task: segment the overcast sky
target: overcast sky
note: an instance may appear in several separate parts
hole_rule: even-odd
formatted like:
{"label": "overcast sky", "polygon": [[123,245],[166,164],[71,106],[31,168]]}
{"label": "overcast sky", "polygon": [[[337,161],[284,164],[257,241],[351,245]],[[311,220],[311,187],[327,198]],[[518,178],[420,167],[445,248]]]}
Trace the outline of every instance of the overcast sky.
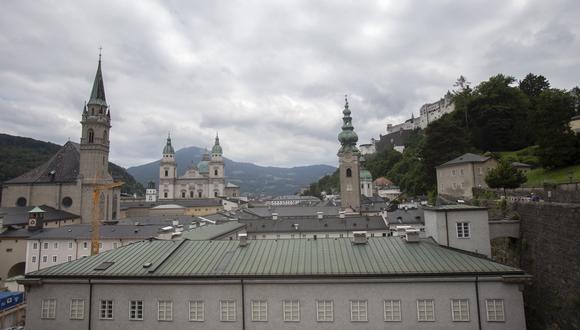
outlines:
{"label": "overcast sky", "polygon": [[226,158],[266,165],[287,166],[323,163],[335,166],[344,95],[349,94],[354,126],[361,144],[386,133],[386,123],[396,124],[418,112],[422,104],[435,101],[450,89],[459,75],[465,75],[474,85],[500,72],[521,79],[529,72],[545,75],[555,87],[568,89],[580,83],[580,0],[506,1],[424,1],[288,1],[155,1],[149,0],[127,1],[41,1],[3,0],[0,7],[0,132],[64,144],[68,139],[79,142],[81,113],[84,101],[88,100],[97,65],[99,49],[102,45],[103,70],[107,99],[112,112],[111,161],[127,167],[159,159],[168,130],[177,149],[188,146],[211,147],[215,133],[219,133]]}

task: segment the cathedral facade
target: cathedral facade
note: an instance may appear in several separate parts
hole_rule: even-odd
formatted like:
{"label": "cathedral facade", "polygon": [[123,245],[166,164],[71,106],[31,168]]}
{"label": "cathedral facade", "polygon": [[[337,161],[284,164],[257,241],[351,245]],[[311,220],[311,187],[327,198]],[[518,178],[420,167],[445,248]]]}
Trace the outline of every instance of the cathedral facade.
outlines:
{"label": "cathedral facade", "polygon": [[160,163],[159,190],[159,199],[188,199],[211,198],[226,197],[225,170],[224,161],[222,155],[222,148],[220,145],[219,138],[216,134],[215,142],[210,153],[206,151],[201,160],[197,165],[191,164],[183,176],[177,176],[177,164],[175,158],[175,152],[171,142],[171,137],[168,136],[166,144],[163,150],[163,156]]}

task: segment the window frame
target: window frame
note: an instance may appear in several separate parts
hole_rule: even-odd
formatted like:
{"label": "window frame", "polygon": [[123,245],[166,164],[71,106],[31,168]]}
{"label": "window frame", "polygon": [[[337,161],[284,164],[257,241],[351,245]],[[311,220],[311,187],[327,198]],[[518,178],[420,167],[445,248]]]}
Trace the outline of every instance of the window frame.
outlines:
{"label": "window frame", "polygon": [[173,321],[173,301],[171,300],[158,300],[158,305],[157,320],[159,321],[168,322]]}
{"label": "window frame", "polygon": [[[300,322],[300,300],[295,299],[292,299],[288,300],[283,300],[282,306],[283,320],[285,322]],[[296,312],[295,316],[294,312]]]}
{"label": "window frame", "polygon": [[[487,322],[505,322],[506,317],[505,308],[505,303],[504,299],[492,298],[490,299],[486,299],[486,316]],[[498,312],[497,303],[498,303],[501,302],[501,319],[498,318]],[[490,302],[493,302],[493,310],[490,310]],[[492,312],[494,314],[493,319],[490,317]]]}
{"label": "window frame", "polygon": [[56,298],[46,298],[41,300],[41,319],[48,320],[52,320],[56,319],[56,306],[57,302]]}
{"label": "window frame", "polygon": [[[189,306],[189,321],[194,322],[204,322],[205,320],[205,304],[203,300],[191,300],[188,302]],[[192,313],[192,303],[195,303],[196,307],[195,311],[196,319],[191,316],[195,313]]]}
{"label": "window frame", "polygon": [[[434,299],[417,299],[417,321],[420,322],[433,322],[436,320],[435,315],[435,303]],[[426,309],[430,306],[431,308],[431,318],[428,317],[428,309]],[[424,310],[421,309],[421,303],[425,304],[424,305]]]}
{"label": "window frame", "polygon": [[[402,317],[401,300],[399,299],[386,299],[383,301],[384,309],[384,321],[387,322],[402,322]],[[387,312],[389,311],[386,307],[390,306],[390,318],[387,317]],[[398,308],[398,310],[395,309]]]}
{"label": "window frame", "polygon": [[460,239],[467,239],[471,238],[471,233],[470,222],[466,221],[459,221],[461,222],[456,222],[456,237]]}
{"label": "window frame", "polygon": [[100,299],[99,304],[99,319],[102,320],[114,320],[114,301],[111,299]]}
{"label": "window frame", "polygon": [[[228,299],[224,299],[226,300],[220,300],[219,303],[220,321],[223,322],[235,322],[236,320],[236,300]],[[231,311],[231,316],[230,314]]]}
{"label": "window frame", "polygon": [[144,319],[144,304],[143,300],[130,300],[129,303],[129,320],[132,321],[143,321]]}
{"label": "window frame", "polygon": [[[334,311],[333,300],[326,300],[322,299],[324,300],[316,300],[316,316],[317,322],[333,322],[334,320]],[[322,306],[322,311],[321,309]]]}
{"label": "window frame", "polygon": [[84,299],[80,298],[72,298],[71,300],[69,312],[69,319],[72,320],[84,320],[84,313],[85,303]]}
{"label": "window frame", "polygon": [[[469,299],[466,299],[463,298],[459,299],[451,299],[451,313],[452,321],[455,322],[470,322]],[[455,304],[455,303],[457,303],[457,309]],[[462,303],[466,303],[463,306]],[[465,307],[465,310],[463,310],[463,307]]]}
{"label": "window frame", "polygon": [[251,300],[251,320],[254,322],[267,322],[268,320],[268,305],[267,300],[260,299],[262,300]]}
{"label": "window frame", "polygon": [[[368,322],[368,300],[362,300],[358,299],[360,300],[350,300],[350,321],[353,322]],[[355,312],[355,303],[357,306],[356,305],[357,310]],[[355,313],[357,314],[356,319],[355,318]],[[363,303],[363,305],[360,304]]]}

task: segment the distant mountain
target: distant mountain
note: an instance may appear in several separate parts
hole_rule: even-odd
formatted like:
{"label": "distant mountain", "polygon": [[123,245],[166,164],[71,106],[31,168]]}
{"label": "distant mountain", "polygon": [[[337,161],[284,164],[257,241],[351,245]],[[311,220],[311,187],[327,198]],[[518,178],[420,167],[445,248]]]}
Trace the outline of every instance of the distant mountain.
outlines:
{"label": "distant mountain", "polygon": [[[333,173],[336,168],[326,165],[317,165],[303,166],[288,168],[259,166],[251,163],[239,162],[224,158],[226,177],[226,181],[240,186],[242,193],[260,194],[276,196],[298,193],[302,188],[317,180],[324,175]],[[150,181],[158,183],[159,177],[159,160],[146,164],[128,168],[127,171],[138,181],[145,185]],[[178,166],[178,175],[183,175],[190,164],[196,164],[200,161],[205,149],[197,147],[187,147],[177,151],[175,155]]]}
{"label": "distant mountain", "polygon": [[[62,146],[48,142],[41,141],[30,138],[4,134],[0,134],[0,184],[10,179],[17,177],[42,164],[51,158]],[[144,193],[144,188],[123,168],[110,162],[109,165],[109,170],[115,179],[118,179],[126,183],[121,190],[125,193],[136,193],[140,194]]]}

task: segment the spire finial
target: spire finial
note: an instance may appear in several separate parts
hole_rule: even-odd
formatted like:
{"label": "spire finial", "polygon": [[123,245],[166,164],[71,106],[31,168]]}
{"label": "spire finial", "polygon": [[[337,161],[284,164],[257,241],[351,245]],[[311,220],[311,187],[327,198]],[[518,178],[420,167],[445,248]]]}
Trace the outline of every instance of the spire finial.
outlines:
{"label": "spire finial", "polygon": [[100,46],[99,49],[99,63],[101,60],[102,50],[102,46]]}
{"label": "spire finial", "polygon": [[348,96],[349,95],[345,94],[345,108],[348,108],[349,104],[348,106]]}

